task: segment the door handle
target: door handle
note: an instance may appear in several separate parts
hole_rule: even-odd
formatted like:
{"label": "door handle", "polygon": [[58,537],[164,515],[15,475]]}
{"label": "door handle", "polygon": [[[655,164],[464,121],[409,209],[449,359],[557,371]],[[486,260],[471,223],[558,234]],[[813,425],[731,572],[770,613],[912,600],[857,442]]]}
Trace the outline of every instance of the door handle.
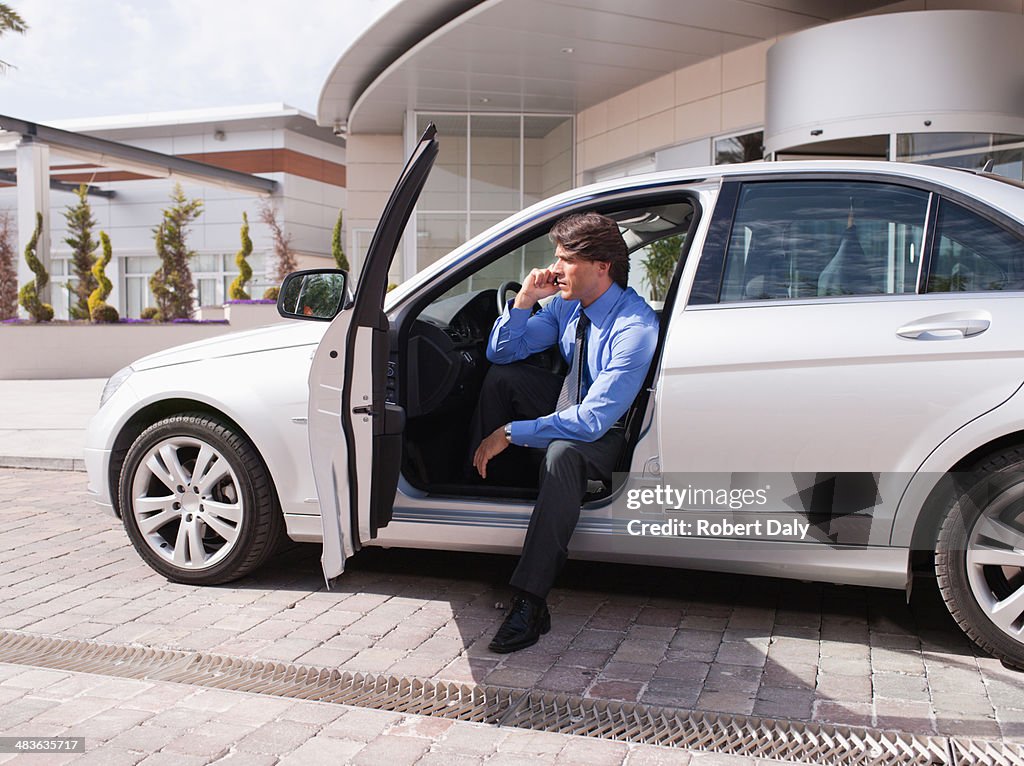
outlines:
{"label": "door handle", "polygon": [[372,417],[377,417],[380,413],[371,405],[365,405],[361,406],[357,406],[352,409],[353,414],[361,414],[368,415]]}
{"label": "door handle", "polygon": [[925,319],[905,325],[897,330],[897,335],[904,338],[916,340],[940,340],[961,339],[978,335],[989,329],[991,323],[989,319],[977,317],[963,317],[937,321],[929,319]]}

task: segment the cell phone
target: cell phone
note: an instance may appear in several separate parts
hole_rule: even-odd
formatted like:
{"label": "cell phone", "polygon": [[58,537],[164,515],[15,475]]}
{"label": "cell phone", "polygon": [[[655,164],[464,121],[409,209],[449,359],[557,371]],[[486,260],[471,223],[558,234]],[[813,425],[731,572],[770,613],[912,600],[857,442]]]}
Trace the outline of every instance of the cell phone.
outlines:
{"label": "cell phone", "polygon": [[552,280],[552,284],[556,286],[560,286],[560,279],[558,275],[553,275]]}

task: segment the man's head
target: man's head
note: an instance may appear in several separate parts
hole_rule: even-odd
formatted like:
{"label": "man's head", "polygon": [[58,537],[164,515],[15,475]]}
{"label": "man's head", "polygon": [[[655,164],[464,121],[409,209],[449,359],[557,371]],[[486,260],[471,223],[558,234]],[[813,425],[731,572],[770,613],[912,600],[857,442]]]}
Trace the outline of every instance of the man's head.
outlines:
{"label": "man's head", "polygon": [[562,297],[566,299],[580,299],[586,306],[598,297],[614,282],[625,288],[628,280],[629,266],[628,250],[617,225],[612,219],[594,212],[566,216],[558,221],[550,231],[549,237],[556,246],[556,262],[553,269],[559,276],[559,285],[562,289]]}

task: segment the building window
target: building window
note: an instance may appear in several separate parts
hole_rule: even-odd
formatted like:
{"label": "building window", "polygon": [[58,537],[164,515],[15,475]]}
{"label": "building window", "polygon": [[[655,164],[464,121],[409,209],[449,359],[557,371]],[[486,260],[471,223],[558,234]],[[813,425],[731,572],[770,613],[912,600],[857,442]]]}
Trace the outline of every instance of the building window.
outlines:
{"label": "building window", "polygon": [[762,160],[764,156],[763,131],[759,130],[741,134],[721,137],[714,140],[714,164],[718,165],[725,164],[732,164],[753,161]]}
{"label": "building window", "polygon": [[1024,180],[1024,136],[1008,134],[982,133],[935,133],[900,134],[896,136],[896,160],[976,170],[984,168],[987,162],[992,161],[992,173],[1019,180]]}
{"label": "building window", "polygon": [[[238,276],[238,269],[234,262],[235,254],[215,254],[201,253],[194,257],[191,263],[196,307],[220,305],[228,299],[231,282]],[[156,256],[126,256],[124,260],[124,315],[128,317],[138,317],[143,309],[157,304],[149,286],[149,280],[160,265],[160,259]],[[253,253],[249,256],[248,260],[254,276],[247,286],[247,291],[255,298],[261,298],[264,290],[272,285],[266,273],[266,253]]]}
{"label": "building window", "polygon": [[415,243],[407,253],[405,273],[410,274],[423,269],[467,240],[514,213],[549,196],[571,188],[574,175],[573,158],[573,117],[566,115],[475,114],[434,114],[420,113],[415,116],[415,132],[418,137],[430,122],[436,123],[441,140],[439,154],[418,203],[415,221]]}

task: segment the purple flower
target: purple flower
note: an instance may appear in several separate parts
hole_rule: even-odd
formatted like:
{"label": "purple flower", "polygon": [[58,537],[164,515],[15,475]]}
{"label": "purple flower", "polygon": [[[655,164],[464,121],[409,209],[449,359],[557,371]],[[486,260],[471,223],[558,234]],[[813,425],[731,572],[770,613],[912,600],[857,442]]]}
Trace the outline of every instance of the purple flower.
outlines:
{"label": "purple flower", "polygon": [[254,305],[267,304],[272,304],[276,305],[277,301],[270,299],[246,299],[242,300],[229,300],[225,302],[228,304]]}

